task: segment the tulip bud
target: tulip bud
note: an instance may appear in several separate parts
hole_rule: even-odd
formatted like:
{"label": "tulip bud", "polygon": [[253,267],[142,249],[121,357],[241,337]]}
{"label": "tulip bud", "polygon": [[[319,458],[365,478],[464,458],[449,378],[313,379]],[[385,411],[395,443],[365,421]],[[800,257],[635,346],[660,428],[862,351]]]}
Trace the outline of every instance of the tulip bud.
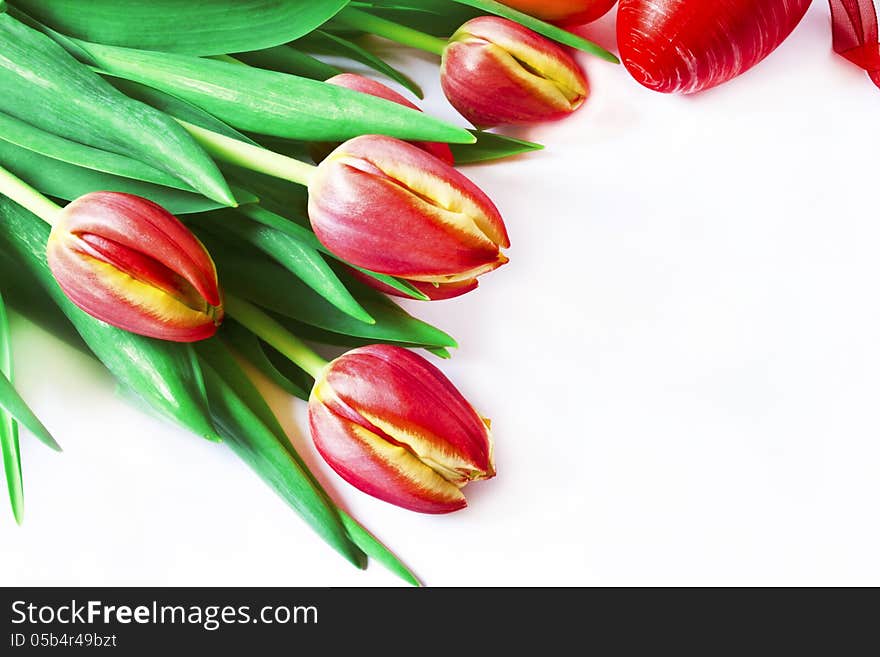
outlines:
{"label": "tulip bud", "polygon": [[481,418],[446,377],[425,359],[403,348],[384,345],[374,345],[353,350],[331,362],[316,382],[309,401],[309,419],[312,436],[319,453],[341,477],[364,492],[395,505],[425,513],[448,513],[465,507],[467,503],[460,489],[469,482],[494,477],[491,433],[487,421]]}
{"label": "tulip bud", "polygon": [[500,250],[510,245],[502,217],[487,196],[455,169],[413,145],[389,137],[368,135],[345,142],[319,165],[309,185],[309,217],[317,237],[334,254],[354,265],[376,272],[400,277],[431,288],[475,286],[477,277],[502,265],[509,260]]}
{"label": "tulip bud", "polygon": [[587,98],[589,90],[585,75],[573,58],[559,46],[542,36],[512,21],[492,16],[481,16],[463,24],[451,38],[444,52],[441,76],[442,87],[451,104],[474,125],[488,127],[500,124],[530,124],[562,118],[577,110]]}
{"label": "tulip bud", "polygon": [[94,192],[73,201],[60,212],[49,237],[47,248],[48,264],[59,285],[72,302],[89,314],[111,325],[145,336],[180,342],[192,342],[212,336],[222,320],[223,310],[216,269],[210,256],[200,242],[179,220],[155,203],[130,194],[111,192]]}
{"label": "tulip bud", "polygon": [[[418,111],[422,110],[400,94],[380,82],[357,74],[343,73],[326,80],[326,83],[346,88],[396,103]],[[451,165],[455,164],[452,152],[448,144],[437,142],[409,142]],[[320,162],[339,144],[328,144],[320,143],[313,146],[311,154],[315,162]]]}

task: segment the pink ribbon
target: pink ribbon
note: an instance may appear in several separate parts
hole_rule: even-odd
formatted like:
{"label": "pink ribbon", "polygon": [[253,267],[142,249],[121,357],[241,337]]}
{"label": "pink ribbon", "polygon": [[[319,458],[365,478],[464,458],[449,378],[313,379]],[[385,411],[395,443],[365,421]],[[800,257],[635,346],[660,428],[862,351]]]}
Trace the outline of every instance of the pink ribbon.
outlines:
{"label": "pink ribbon", "polygon": [[874,83],[880,88],[880,37],[878,37],[878,20],[873,0],[830,0],[834,51],[858,66],[866,70]]}

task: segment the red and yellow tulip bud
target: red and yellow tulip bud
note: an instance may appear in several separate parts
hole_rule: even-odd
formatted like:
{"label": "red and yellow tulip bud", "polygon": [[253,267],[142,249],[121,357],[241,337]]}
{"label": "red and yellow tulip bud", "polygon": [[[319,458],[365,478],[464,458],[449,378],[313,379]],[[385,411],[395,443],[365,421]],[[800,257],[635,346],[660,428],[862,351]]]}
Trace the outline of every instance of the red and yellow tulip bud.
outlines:
{"label": "red and yellow tulip bud", "polygon": [[495,269],[508,261],[501,249],[509,247],[509,239],[501,216],[492,202],[474,183],[450,166],[415,146],[389,137],[370,135],[355,138],[341,145],[319,165],[309,184],[309,218],[318,239],[334,254],[354,265],[379,273],[401,277],[429,289],[475,287],[477,277]]}
{"label": "red and yellow tulip bud", "polygon": [[[326,80],[326,83],[346,88],[396,103],[421,112],[419,107],[400,94],[380,82],[357,74],[343,73]],[[451,165],[455,164],[453,153],[448,144],[437,142],[409,142]],[[312,154],[316,162],[323,160],[337,145],[322,144],[323,148],[314,148]]]}
{"label": "red and yellow tulip bud", "polygon": [[563,25],[582,25],[596,20],[606,14],[618,0],[499,0],[505,5],[541,19]]}
{"label": "red and yellow tulip bud", "polygon": [[485,127],[503,124],[531,124],[563,118],[578,109],[588,97],[589,89],[584,72],[568,53],[552,41],[512,21],[492,16],[483,16],[471,20],[462,25],[451,38],[444,52],[441,75],[442,87],[449,101],[461,114],[475,125]]}
{"label": "red and yellow tulip bud", "polygon": [[353,350],[331,362],[317,380],[309,401],[309,418],[312,436],[318,450],[330,466],[344,479],[364,492],[395,505],[423,513],[447,513],[463,508],[467,504],[461,488],[470,481],[492,478],[495,474],[489,422],[481,418],[448,379],[425,359],[403,348],[384,345],[374,345]]}
{"label": "red and yellow tulip bud", "polygon": [[134,195],[112,192],[94,192],[75,200],[60,212],[51,232],[47,247],[48,264],[59,285],[72,302],[89,314],[111,325],[149,337],[181,342],[192,342],[213,336],[223,317],[222,299],[215,266],[204,246],[179,220],[155,203]]}

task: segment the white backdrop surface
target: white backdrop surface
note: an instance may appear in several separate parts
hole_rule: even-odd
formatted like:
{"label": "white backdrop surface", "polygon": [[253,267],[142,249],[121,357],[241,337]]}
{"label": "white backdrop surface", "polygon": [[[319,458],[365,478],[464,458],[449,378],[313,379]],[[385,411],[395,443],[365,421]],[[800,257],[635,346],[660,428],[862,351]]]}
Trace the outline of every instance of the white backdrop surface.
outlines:
{"label": "white backdrop surface", "polygon": [[[515,133],[547,144],[546,151],[512,161],[465,170],[498,202],[512,235],[511,264],[484,279],[480,291],[455,301],[407,306],[455,335],[463,346],[442,367],[494,426],[499,476],[468,487],[469,509],[446,517],[420,516],[371,499],[344,483],[315,458],[305,431],[305,405],[266,388],[277,412],[339,500],[404,558],[429,585],[880,585],[880,476],[880,298],[880,227],[876,207],[880,93],[859,70],[831,53],[827,6],[817,2],[793,36],[763,64],[727,86],[687,99],[644,91],[621,68],[584,57],[594,93],[584,109],[568,121]],[[16,316],[14,334],[19,388],[66,449],[57,455],[23,435],[26,519],[17,529],[3,499],[0,505],[0,585],[398,585],[379,564],[361,573],[341,559],[230,452],[147,415],[116,394],[114,383],[99,365]],[[396,58],[426,86],[428,109],[450,117],[429,58]],[[612,46],[613,17],[585,31]]]}

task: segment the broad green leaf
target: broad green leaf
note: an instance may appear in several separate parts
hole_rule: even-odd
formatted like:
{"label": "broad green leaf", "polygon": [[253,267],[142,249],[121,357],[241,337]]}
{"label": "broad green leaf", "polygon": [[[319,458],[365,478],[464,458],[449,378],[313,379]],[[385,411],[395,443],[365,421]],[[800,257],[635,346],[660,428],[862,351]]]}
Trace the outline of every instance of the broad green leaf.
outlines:
{"label": "broad green leaf", "polygon": [[411,78],[386,62],[381,58],[353,41],[332,33],[321,30],[317,30],[298,40],[295,45],[307,51],[343,57],[356,61],[380,73],[397,82],[409,90],[419,98],[425,98],[420,86]]}
{"label": "broad green leaf", "polygon": [[[316,249],[303,241],[273,227],[249,219],[238,212],[231,211],[199,217],[196,221],[197,226],[214,232],[229,233],[267,255],[296,276],[338,309],[357,320],[371,324],[376,322],[359,304]],[[254,205],[248,213],[258,213],[262,218],[273,213]],[[275,215],[280,222],[289,222]]]}
{"label": "broad green leaf", "polygon": [[489,132],[476,130],[471,131],[477,139],[476,143],[468,145],[450,145],[457,165],[463,165],[490,161],[514,156],[543,149],[543,145],[528,141]]}
{"label": "broad green leaf", "polygon": [[262,307],[303,323],[335,333],[366,339],[433,347],[456,347],[456,342],[451,336],[413,317],[380,293],[337,272],[361,304],[377,322],[372,325],[356,320],[338,310],[294,276],[274,263],[253,261],[212,242],[209,247],[216,261],[227,290]]}
{"label": "broad green leaf", "polygon": [[178,422],[197,434],[210,439],[217,439],[210,416],[201,372],[191,345],[162,341],[136,335],[111,326],[88,315],[73,304],[57,284],[46,262],[45,249],[50,229],[43,221],[7,199],[0,197],[0,248],[26,272],[37,279],[44,293],[50,296],[70,320],[89,347],[123,386],[142,398],[161,414]]}
{"label": "broad green leaf", "polygon": [[291,41],[320,26],[347,4],[347,0],[200,0],[192,3],[173,0],[16,0],[15,4],[39,20],[65,34],[96,42],[142,49],[198,55],[211,55],[261,49]]}
{"label": "broad green leaf", "polygon": [[[23,520],[24,508],[24,496],[19,444],[18,423],[4,407],[0,407],[0,448],[11,508],[17,524],[21,524]],[[11,348],[8,319],[2,294],[0,294],[0,377],[11,382],[13,377]]]}
{"label": "broad green leaf", "polygon": [[122,78],[100,70],[96,69],[108,82],[123,93],[130,97],[147,104],[175,119],[181,120],[234,139],[257,145],[254,141],[202,109],[177,97],[145,85]]}
{"label": "broad green leaf", "polygon": [[365,555],[350,540],[335,507],[298,461],[293,458],[267,423],[277,426],[277,421],[265,401],[219,340],[207,340],[197,346],[205,372],[210,408],[216,424],[227,445],[258,474],[330,545],[355,566],[363,569],[366,565]]}
{"label": "broad green leaf", "polygon": [[403,139],[465,143],[473,143],[473,138],[467,131],[425,114],[389,101],[314,80],[227,62],[184,55],[162,53],[77,42],[92,64],[112,74],[150,86],[183,99],[199,107],[239,130],[287,138],[317,141],[342,141],[363,134],[385,134]]}
{"label": "broad green leaf", "polygon": [[182,127],[165,114],[123,95],[95,73],[75,59],[49,37],[5,14],[0,14],[0,111],[50,133],[90,146],[136,159],[173,175],[208,197],[225,205],[234,205],[235,201],[222,175],[215,164]]}
{"label": "broad green leaf", "polygon": [[303,77],[323,81],[342,73],[341,69],[326,63],[296,48],[286,45],[261,50],[237,53],[234,57],[252,66]]}
{"label": "broad green leaf", "polygon": [[52,134],[0,111],[0,139],[7,141],[20,147],[63,162],[127,178],[134,179],[169,187],[191,191],[193,189],[179,179],[163,171],[130,157],[92,147]]}
{"label": "broad green leaf", "polygon": [[[198,194],[122,177],[70,164],[26,149],[0,138],[0,164],[20,178],[46,195],[68,200],[73,200],[84,194],[100,190],[124,192],[144,197],[157,203],[173,214],[187,214],[217,209],[226,206]],[[255,202],[257,198],[247,193],[237,192],[241,203]]]}

